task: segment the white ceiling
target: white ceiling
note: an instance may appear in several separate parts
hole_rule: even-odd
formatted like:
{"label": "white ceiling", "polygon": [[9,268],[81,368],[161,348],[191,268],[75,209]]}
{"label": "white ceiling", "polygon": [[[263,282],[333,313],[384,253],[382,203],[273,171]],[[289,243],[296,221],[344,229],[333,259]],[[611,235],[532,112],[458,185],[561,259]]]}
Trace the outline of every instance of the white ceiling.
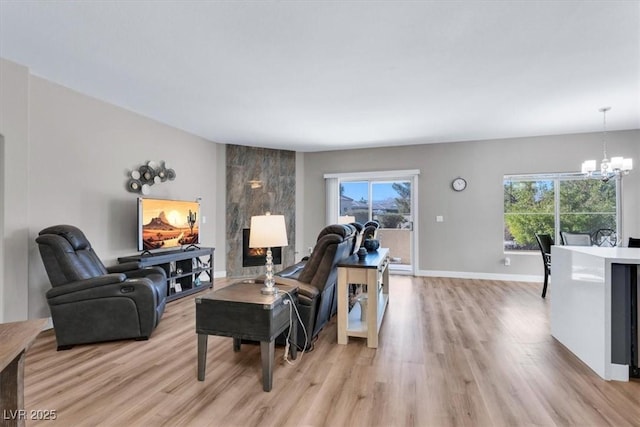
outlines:
{"label": "white ceiling", "polygon": [[216,142],[308,151],[600,131],[602,126],[601,106],[613,107],[607,117],[608,129],[640,129],[640,1],[132,1],[0,1],[0,56],[29,67],[33,74]]}

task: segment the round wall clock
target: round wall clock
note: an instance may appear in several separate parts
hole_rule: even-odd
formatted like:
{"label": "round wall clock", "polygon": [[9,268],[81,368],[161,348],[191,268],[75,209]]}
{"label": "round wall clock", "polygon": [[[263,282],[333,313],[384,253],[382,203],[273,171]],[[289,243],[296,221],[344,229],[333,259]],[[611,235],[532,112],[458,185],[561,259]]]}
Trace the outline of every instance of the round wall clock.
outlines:
{"label": "round wall clock", "polygon": [[460,177],[458,177],[452,181],[452,187],[454,190],[459,192],[464,190],[466,188],[467,184],[466,180]]}

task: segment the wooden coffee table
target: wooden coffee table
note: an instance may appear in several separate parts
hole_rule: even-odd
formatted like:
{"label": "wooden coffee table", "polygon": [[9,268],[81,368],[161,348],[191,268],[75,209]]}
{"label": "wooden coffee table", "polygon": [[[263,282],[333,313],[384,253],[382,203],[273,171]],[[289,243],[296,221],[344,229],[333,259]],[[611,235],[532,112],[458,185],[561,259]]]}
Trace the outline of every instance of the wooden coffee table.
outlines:
{"label": "wooden coffee table", "polygon": [[[233,351],[240,351],[241,340],[260,341],[263,381],[263,391],[271,391],[274,359],[275,338],[291,326],[291,341],[290,350],[291,358],[295,361],[297,354],[297,325],[295,313],[290,317],[290,296],[297,305],[297,287],[282,285],[278,285],[280,292],[276,295],[263,295],[260,291],[264,284],[244,281],[196,297],[196,332],[198,336],[198,381],[204,381],[205,376],[208,335],[228,336],[233,338]],[[294,319],[290,326],[290,318]]]}

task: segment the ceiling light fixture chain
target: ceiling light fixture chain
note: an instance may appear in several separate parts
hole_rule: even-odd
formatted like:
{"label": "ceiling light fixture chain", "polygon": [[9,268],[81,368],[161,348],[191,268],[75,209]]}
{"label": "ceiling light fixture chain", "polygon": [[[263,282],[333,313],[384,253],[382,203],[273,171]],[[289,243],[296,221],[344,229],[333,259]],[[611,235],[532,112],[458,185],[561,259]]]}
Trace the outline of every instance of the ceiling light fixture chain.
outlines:
{"label": "ceiling light fixture chain", "polygon": [[607,173],[610,163],[607,154],[607,137],[606,118],[606,114],[612,107],[604,107],[598,110],[603,113],[603,130],[602,134],[603,148],[603,159],[601,163],[601,172],[603,175]]}

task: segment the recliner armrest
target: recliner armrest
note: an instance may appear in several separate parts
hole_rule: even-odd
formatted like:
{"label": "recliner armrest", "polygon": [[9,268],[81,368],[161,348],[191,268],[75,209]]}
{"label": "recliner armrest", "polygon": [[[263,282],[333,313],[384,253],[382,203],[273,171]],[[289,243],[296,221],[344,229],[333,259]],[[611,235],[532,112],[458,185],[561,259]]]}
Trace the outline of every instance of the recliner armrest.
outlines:
{"label": "recliner armrest", "polygon": [[314,286],[300,282],[298,289],[299,300],[303,302],[305,296],[307,298],[311,301],[319,297],[320,291]]}
{"label": "recliner armrest", "polygon": [[320,291],[316,287],[311,285],[294,279],[290,279],[276,276],[274,277],[276,285],[279,284],[294,286],[298,286],[298,295],[301,300],[303,299],[300,297],[305,297],[311,300],[315,299],[320,295]]}
{"label": "recliner armrest", "polygon": [[124,272],[128,278],[143,278],[147,277],[151,278],[150,276],[154,275],[158,275],[162,276],[162,280],[166,280],[166,274],[165,270],[161,267],[157,266],[150,266],[152,267],[147,267]]}
{"label": "recliner armrest", "polygon": [[110,273],[123,273],[131,271],[140,269],[141,267],[140,263],[136,261],[130,261],[132,262],[128,262],[108,267],[106,267],[106,270]]}
{"label": "recliner armrest", "polygon": [[[274,280],[277,286],[277,284],[279,284],[293,286],[300,286],[301,282],[295,279],[288,278],[276,276],[274,276]],[[262,277],[262,282],[264,281],[264,277]]]}
{"label": "recliner armrest", "polygon": [[299,262],[299,263],[292,265],[281,271],[277,273],[276,274],[275,276],[286,278],[290,278],[297,279],[300,273],[304,267],[305,266],[305,262]]}
{"label": "recliner armrest", "polygon": [[150,279],[142,278],[137,279],[127,279],[121,282],[113,283],[104,283],[98,286],[91,286],[80,289],[74,291],[52,296],[48,291],[47,296],[48,305],[53,306],[93,300],[103,300],[106,304],[109,299],[120,298],[127,298],[132,300],[137,307],[146,306],[150,308],[155,308],[158,302],[158,296],[153,284]]}
{"label": "recliner armrest", "polygon": [[114,273],[83,280],[72,282],[54,287],[47,291],[46,295],[48,299],[63,295],[111,284],[120,283],[124,282],[126,279],[126,275],[122,273]]}

